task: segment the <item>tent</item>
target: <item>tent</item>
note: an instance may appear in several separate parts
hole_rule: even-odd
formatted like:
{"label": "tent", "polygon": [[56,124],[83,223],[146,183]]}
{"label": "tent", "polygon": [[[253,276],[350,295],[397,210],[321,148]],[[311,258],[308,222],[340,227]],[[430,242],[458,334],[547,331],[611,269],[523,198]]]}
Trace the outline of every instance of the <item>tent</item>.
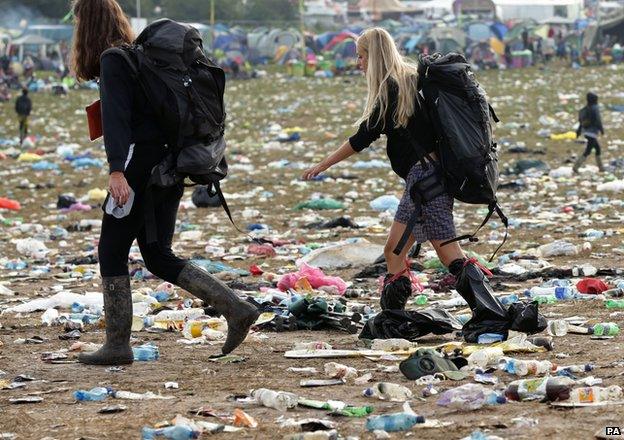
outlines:
{"label": "tent", "polygon": [[24,58],[26,49],[34,48],[38,53],[39,58],[44,59],[46,56],[47,47],[56,43],[52,40],[38,35],[32,34],[28,34],[16,39],[11,42],[11,48],[18,47],[18,60],[21,62]]}
{"label": "tent", "polygon": [[334,56],[340,55],[343,59],[352,58],[356,57],[356,44],[355,40],[351,39],[346,39],[335,46],[332,52]]}
{"label": "tent", "polygon": [[357,40],[357,35],[346,31],[344,31],[336,35],[323,47],[322,51],[331,51],[337,45],[348,39],[353,40]]}
{"label": "tent", "polygon": [[499,19],[506,20],[514,18],[523,19],[532,19],[538,21],[547,19],[556,16],[574,19],[581,18],[584,10],[583,0],[493,0],[496,7],[496,14]]}
{"label": "tent", "polygon": [[[431,29],[428,36],[436,42],[436,50],[445,53],[451,51],[462,51],[466,44],[467,37],[465,32],[455,27],[437,27]],[[454,49],[448,49],[452,47]]]}
{"label": "tent", "polygon": [[490,28],[494,36],[500,40],[503,40],[505,36],[508,31],[508,28],[502,23],[498,22],[491,24]]}
{"label": "tent", "polygon": [[466,32],[469,39],[474,42],[478,42],[489,41],[492,34],[490,26],[484,23],[480,22],[476,22],[467,26]]}

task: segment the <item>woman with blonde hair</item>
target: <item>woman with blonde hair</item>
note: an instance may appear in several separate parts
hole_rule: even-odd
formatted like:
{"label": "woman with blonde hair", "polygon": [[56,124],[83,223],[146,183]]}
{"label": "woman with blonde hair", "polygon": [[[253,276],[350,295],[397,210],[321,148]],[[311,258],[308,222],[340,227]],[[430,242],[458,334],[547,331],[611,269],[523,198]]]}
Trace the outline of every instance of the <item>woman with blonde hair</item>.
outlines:
{"label": "woman with blonde hair", "polygon": [[[357,133],[348,139],[341,147],[303,174],[303,179],[311,179],[337,163],[368,147],[384,133],[387,138],[387,154],[394,172],[406,181],[406,187],[387,238],[384,251],[388,272],[385,278],[381,298],[381,309],[404,309],[412,290],[409,267],[406,263],[409,250],[414,243],[430,242],[441,260],[458,279],[457,290],[467,301],[476,316],[468,323],[472,326],[486,319],[503,320],[506,312],[494,297],[486,277],[475,260],[466,258],[457,242],[442,246],[443,242],[456,236],[453,217],[453,196],[443,191],[421,205],[422,222],[415,225],[407,242],[399,253],[395,253],[410,219],[417,208],[410,190],[417,184],[436,180],[437,166],[436,144],[433,131],[418,98],[418,69],[416,64],[402,57],[389,33],[380,27],[366,30],[357,40],[358,65],[365,74],[368,87],[368,95]],[[488,313],[475,313],[487,309]],[[484,309],[484,302],[490,306]]]}

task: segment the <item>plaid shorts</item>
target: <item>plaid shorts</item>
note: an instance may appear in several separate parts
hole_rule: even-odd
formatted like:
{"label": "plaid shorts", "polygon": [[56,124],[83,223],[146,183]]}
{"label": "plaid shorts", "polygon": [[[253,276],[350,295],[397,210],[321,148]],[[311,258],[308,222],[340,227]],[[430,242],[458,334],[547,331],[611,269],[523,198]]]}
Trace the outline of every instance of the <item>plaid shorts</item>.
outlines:
{"label": "plaid shorts", "polygon": [[[423,223],[416,224],[412,232],[413,237],[415,238],[417,243],[422,243],[432,240],[448,240],[456,236],[453,214],[454,198],[448,194],[443,194],[424,204],[423,205]],[[429,176],[435,172],[434,167],[429,167],[426,171],[419,162],[412,167],[406,179],[406,188],[399,205],[394,220],[399,223],[407,224],[415,209],[414,203],[410,196],[409,191],[413,184]]]}

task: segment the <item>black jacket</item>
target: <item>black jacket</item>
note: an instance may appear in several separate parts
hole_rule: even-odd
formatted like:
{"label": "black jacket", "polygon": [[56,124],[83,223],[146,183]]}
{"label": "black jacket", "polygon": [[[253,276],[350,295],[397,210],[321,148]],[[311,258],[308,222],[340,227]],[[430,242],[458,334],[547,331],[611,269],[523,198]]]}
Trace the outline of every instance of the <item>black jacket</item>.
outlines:
{"label": "black jacket", "polygon": [[[397,107],[398,93],[398,88],[395,83],[391,83],[389,88],[388,105],[386,113],[377,125],[372,123],[377,120],[378,108],[372,113],[370,127],[366,120],[361,124],[357,132],[349,140],[352,147],[357,153],[368,147],[384,133],[387,138],[387,154],[394,172],[401,177],[405,179],[413,165],[423,158],[423,153],[430,153],[434,151],[435,143],[432,131],[418,103],[414,113],[405,128],[394,128],[393,115]],[[414,147],[415,142],[419,148]]]}
{"label": "black jacket", "polygon": [[149,103],[141,87],[133,80],[131,68],[119,54],[107,53],[101,57],[100,93],[104,142],[109,166],[109,172],[119,171],[123,172],[131,144],[135,144],[135,149],[149,149],[158,146],[162,146],[166,143],[164,133],[161,129],[155,112]]}
{"label": "black jacket", "polygon": [[604,129],[602,123],[598,104],[588,105],[579,111],[579,124],[577,130],[577,137],[583,134],[596,135],[599,133],[604,134]]}
{"label": "black jacket", "polygon": [[30,99],[27,95],[22,95],[17,98],[15,105],[15,110],[19,116],[29,116],[32,110],[32,103]]}

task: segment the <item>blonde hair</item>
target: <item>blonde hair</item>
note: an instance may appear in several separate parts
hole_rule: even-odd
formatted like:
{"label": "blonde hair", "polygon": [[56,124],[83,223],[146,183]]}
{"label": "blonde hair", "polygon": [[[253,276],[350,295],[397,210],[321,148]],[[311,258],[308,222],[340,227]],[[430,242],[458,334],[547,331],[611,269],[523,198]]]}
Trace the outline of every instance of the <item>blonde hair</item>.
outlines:
{"label": "blonde hair", "polygon": [[[390,34],[384,29],[376,27],[367,30],[357,39],[357,47],[368,55],[368,67],[366,73],[366,77],[368,88],[368,94],[363,114],[357,122],[358,125],[365,121],[369,124],[376,125],[383,121],[385,127],[385,122],[384,118],[388,108],[388,99],[389,80],[393,79],[398,87],[398,100],[396,109],[392,116],[395,128],[406,127],[409,119],[414,113],[415,109],[417,88],[417,65],[404,58],[399,52]],[[376,122],[370,120],[377,106],[379,111]]]}

